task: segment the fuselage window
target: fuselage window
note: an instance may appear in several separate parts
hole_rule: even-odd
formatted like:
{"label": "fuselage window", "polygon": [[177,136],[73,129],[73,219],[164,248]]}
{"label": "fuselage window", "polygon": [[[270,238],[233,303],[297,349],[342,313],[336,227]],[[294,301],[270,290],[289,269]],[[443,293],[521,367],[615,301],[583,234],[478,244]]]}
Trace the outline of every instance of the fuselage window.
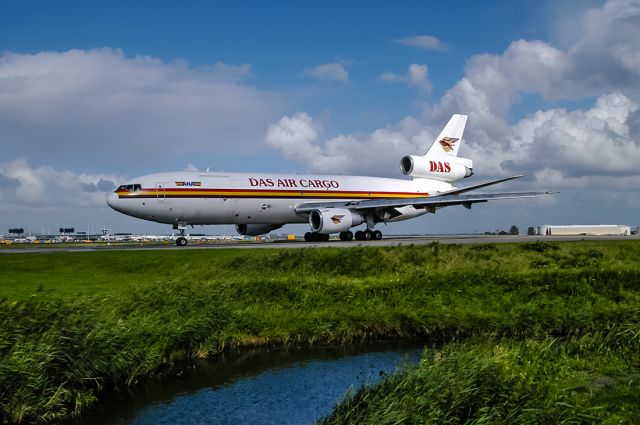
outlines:
{"label": "fuselage window", "polygon": [[142,189],[140,184],[134,184],[133,186],[133,190],[136,191],[141,191]]}

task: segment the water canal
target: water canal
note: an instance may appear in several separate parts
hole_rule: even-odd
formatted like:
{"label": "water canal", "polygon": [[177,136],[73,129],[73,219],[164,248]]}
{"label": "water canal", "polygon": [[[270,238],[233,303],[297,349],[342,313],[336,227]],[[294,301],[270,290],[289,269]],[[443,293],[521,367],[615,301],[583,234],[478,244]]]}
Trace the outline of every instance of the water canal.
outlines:
{"label": "water canal", "polygon": [[141,386],[133,393],[107,402],[102,409],[75,423],[82,425],[221,424],[306,424],[328,415],[349,390],[356,390],[365,384],[376,382],[399,368],[417,364],[424,344],[402,344],[395,342],[334,348],[293,349],[289,348],[256,349],[224,354],[212,361],[201,361],[179,372],[177,377]]}

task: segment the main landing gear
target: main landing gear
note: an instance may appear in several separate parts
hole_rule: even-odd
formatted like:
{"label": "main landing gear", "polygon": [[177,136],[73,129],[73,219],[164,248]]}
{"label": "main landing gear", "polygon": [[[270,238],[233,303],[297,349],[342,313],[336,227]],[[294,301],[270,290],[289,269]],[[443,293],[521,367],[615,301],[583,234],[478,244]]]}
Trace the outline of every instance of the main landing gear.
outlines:
{"label": "main landing gear", "polygon": [[304,236],[305,241],[308,242],[322,242],[329,241],[331,235],[327,234],[323,234],[315,232],[306,232]]}
{"label": "main landing gear", "polygon": [[355,239],[363,241],[362,240],[366,241],[371,240],[381,240],[382,238],[382,232],[379,230],[375,230],[367,229],[364,231],[357,231],[355,234]]}
{"label": "main landing gear", "polygon": [[354,236],[353,232],[349,231],[339,232],[339,237],[341,241],[350,241],[352,240]]}
{"label": "main landing gear", "polygon": [[[353,232],[349,231],[339,232],[339,239],[342,241],[349,241],[353,240],[355,235],[355,240],[361,241],[380,240],[382,239],[382,231],[368,229],[364,231],[356,231],[354,236]],[[330,236],[328,234],[324,234],[313,232],[306,232],[303,239],[307,242],[318,242],[329,241]]]}

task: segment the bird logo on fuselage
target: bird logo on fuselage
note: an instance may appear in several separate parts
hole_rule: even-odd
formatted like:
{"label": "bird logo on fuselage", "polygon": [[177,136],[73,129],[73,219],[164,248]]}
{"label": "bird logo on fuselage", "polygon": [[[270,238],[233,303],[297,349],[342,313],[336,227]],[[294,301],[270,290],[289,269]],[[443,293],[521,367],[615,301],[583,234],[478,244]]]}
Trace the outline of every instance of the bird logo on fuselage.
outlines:
{"label": "bird logo on fuselage", "polygon": [[444,152],[449,152],[453,150],[455,143],[460,139],[456,138],[449,137],[445,137],[439,141],[440,145],[441,145]]}

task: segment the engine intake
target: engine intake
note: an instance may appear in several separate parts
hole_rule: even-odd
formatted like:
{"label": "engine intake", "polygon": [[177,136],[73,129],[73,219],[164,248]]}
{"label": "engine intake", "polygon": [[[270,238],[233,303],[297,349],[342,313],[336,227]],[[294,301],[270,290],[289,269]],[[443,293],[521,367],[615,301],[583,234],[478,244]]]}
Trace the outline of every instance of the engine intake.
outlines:
{"label": "engine intake", "polygon": [[324,234],[330,234],[345,231],[362,223],[365,219],[359,214],[346,209],[336,208],[328,208],[326,209],[322,209],[312,210],[309,216],[309,223],[312,231]]}

